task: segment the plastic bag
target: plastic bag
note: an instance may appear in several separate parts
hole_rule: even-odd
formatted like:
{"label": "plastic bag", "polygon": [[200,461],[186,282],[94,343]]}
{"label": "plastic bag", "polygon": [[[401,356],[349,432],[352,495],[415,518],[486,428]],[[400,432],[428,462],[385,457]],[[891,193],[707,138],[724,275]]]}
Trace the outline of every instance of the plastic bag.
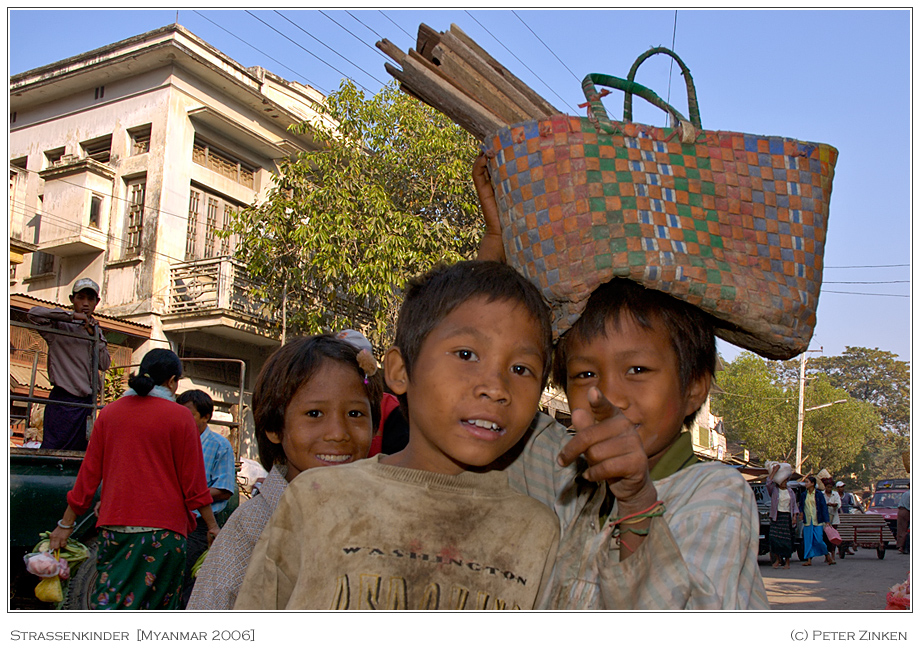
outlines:
{"label": "plastic bag", "polygon": [[34,552],[23,556],[27,571],[44,579],[49,579],[59,576],[63,568],[68,568],[67,573],[69,578],[69,566],[66,560],[55,558],[50,552]]}
{"label": "plastic bag", "polygon": [[38,599],[43,602],[59,602],[63,601],[63,591],[60,580],[58,576],[42,579],[35,588],[35,594]]}

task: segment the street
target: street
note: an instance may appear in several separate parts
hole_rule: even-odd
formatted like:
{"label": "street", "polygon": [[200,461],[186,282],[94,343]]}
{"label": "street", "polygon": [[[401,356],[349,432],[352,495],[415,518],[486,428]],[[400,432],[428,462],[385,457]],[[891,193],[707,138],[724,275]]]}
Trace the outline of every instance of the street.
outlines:
{"label": "street", "polygon": [[881,561],[873,549],[860,548],[857,553],[842,560],[836,556],[836,565],[826,565],[823,558],[813,558],[813,566],[803,566],[795,557],[790,569],[772,569],[767,555],[762,556],[759,563],[772,610],[883,610],[886,605],[886,594],[891,587],[906,580],[910,567],[910,555],[899,554],[895,548],[890,547]]}

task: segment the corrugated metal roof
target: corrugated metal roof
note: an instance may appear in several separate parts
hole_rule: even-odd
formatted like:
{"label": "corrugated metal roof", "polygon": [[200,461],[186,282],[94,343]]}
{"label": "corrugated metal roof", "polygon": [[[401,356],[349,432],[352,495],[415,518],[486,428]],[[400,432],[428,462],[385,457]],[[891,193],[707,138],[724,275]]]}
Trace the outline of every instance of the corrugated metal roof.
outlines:
{"label": "corrugated metal roof", "polygon": [[[32,367],[11,363],[9,364],[10,376],[10,387],[23,387],[28,388],[31,379]],[[38,388],[50,391],[52,386],[45,370],[40,368],[36,370],[36,388]]]}

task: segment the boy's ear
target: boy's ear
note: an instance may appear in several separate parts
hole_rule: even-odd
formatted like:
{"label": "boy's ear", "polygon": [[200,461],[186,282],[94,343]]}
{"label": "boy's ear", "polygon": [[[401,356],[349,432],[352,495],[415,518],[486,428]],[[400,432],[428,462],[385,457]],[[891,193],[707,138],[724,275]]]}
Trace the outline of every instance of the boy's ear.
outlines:
{"label": "boy's ear", "polygon": [[270,431],[266,431],[266,435],[270,442],[276,444],[281,444],[282,440],[279,434]]}
{"label": "boy's ear", "polygon": [[408,377],[404,359],[399,348],[393,346],[386,352],[384,360],[384,374],[386,383],[392,392],[398,396],[406,393],[408,385]]}
{"label": "boy's ear", "polygon": [[710,373],[695,379],[689,385],[687,395],[687,404],[684,416],[687,416],[696,412],[704,403],[710,391],[712,377]]}

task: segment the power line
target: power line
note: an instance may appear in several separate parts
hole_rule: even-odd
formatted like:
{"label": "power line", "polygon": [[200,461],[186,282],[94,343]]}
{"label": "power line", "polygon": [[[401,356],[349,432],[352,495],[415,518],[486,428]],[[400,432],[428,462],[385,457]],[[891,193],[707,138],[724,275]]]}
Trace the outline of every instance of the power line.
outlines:
{"label": "power line", "polygon": [[298,76],[309,84],[323,93],[329,95],[326,91],[303,74],[289,67],[248,42],[215,22],[197,10],[193,10],[195,14],[200,16],[220,29],[248,46],[284,68]]}
{"label": "power line", "polygon": [[831,293],[849,295],[873,296],[882,297],[889,297],[910,298],[910,295],[894,294],[872,293],[851,292],[835,291],[822,290],[822,293]]}
{"label": "power line", "polygon": [[539,36],[513,9],[511,13],[515,15],[520,21],[544,46],[566,69],[573,77],[580,86],[581,81],[577,76]]}
{"label": "power line", "polygon": [[414,37],[394,21],[381,10],[378,10],[381,15],[382,15],[395,26],[399,29],[411,39],[414,39]]}
{"label": "power line", "polygon": [[[386,84],[359,66],[327,45],[305,29],[276,10],[273,12],[281,17],[334,53],[382,85]],[[334,67],[292,40],[288,37],[279,31],[280,34],[296,45],[310,54],[314,57],[347,78],[352,79],[348,75]],[[354,81],[369,93],[373,92],[356,81]],[[247,11],[252,16],[257,18],[252,12]]]}
{"label": "power line", "polygon": [[320,14],[321,14],[347,32],[357,40],[377,55],[387,60],[387,56],[382,53],[379,49],[373,47],[365,42],[343,25],[327,14],[323,10],[318,10]]}
{"label": "power line", "polygon": [[895,264],[891,265],[876,265],[854,266],[824,266],[825,270],[828,269],[851,269],[874,268],[886,268],[905,267],[909,267],[911,264]]}
{"label": "power line", "polygon": [[824,281],[823,284],[837,284],[860,285],[885,284],[904,283],[909,283],[911,280],[899,280],[897,281]]}
{"label": "power line", "polygon": [[384,39],[380,34],[366,24],[349,11],[346,9],[346,13],[350,16],[356,21],[361,24],[370,31],[375,34],[379,41],[380,40]]}
{"label": "power line", "polygon": [[[131,203],[131,199],[119,197],[111,193],[102,192],[92,188],[70,181],[64,178],[58,180],[72,186],[93,192],[95,194],[110,198],[122,202]],[[188,214],[185,215],[163,210],[160,208],[145,204],[141,205],[141,209],[155,211],[157,213],[188,220]],[[233,201],[234,205],[238,205],[241,209],[250,206],[241,202],[237,203]],[[25,169],[26,172],[38,175],[41,174],[35,170]],[[206,221],[196,220],[195,224],[206,226]],[[212,194],[213,197],[219,197],[225,201],[229,201],[224,196],[219,194],[215,195]],[[64,218],[70,222],[76,221]],[[146,201],[146,187],[145,189],[145,203]],[[206,192],[204,194],[211,194]]]}
{"label": "power line", "polygon": [[[674,58],[672,56],[669,60],[669,72],[668,83],[667,102],[669,105],[670,101],[670,97],[672,78],[672,74],[674,62]],[[672,36],[671,52],[675,51],[677,20],[678,10],[675,9]],[[668,112],[665,110],[666,120],[667,121]]]}
{"label": "power line", "polygon": [[[351,79],[348,75],[327,62],[271,25],[248,10],[243,10],[249,15],[257,20],[267,27],[286,39],[299,48],[324,64],[346,78]],[[359,83],[353,81],[365,90],[370,93],[368,89]]]}
{"label": "power line", "polygon": [[514,53],[504,45],[504,43],[500,40],[485,26],[467,10],[464,11],[481,27],[503,48],[543,84],[545,88],[549,90],[564,104],[571,110],[575,116],[579,113],[546,82]]}

